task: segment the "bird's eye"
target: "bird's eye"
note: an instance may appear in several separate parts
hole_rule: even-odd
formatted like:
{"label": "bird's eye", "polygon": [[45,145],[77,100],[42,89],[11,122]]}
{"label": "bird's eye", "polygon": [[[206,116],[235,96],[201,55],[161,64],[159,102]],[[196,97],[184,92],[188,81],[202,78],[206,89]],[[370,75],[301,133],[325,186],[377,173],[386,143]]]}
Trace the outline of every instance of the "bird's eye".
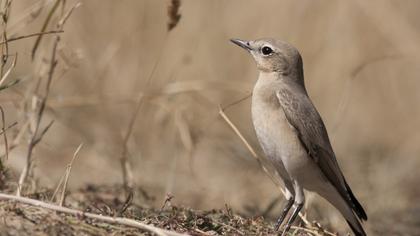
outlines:
{"label": "bird's eye", "polygon": [[270,47],[266,46],[264,46],[261,50],[261,51],[264,55],[268,55],[272,53],[273,51]]}

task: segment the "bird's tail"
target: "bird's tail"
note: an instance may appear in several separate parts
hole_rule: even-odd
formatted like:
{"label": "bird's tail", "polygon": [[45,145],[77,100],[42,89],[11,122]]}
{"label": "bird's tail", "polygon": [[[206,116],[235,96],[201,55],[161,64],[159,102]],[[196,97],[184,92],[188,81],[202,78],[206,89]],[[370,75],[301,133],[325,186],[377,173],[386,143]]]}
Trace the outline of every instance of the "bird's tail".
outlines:
{"label": "bird's tail", "polygon": [[350,188],[345,179],[344,180],[345,186],[349,195],[352,206],[353,211],[357,214],[358,218],[362,221],[366,221],[367,219],[367,215],[363,208],[354,195]]}
{"label": "bird's tail", "polygon": [[[338,209],[345,219],[356,236],[366,236],[366,233],[363,228],[361,224],[360,220],[367,219],[365,212],[354,209],[355,207],[351,205],[361,205],[356,201],[354,204],[350,205],[339,193],[331,184],[323,191],[318,193],[324,198],[337,209]],[[354,197],[352,193],[351,196]],[[360,207],[362,210],[364,209]]]}

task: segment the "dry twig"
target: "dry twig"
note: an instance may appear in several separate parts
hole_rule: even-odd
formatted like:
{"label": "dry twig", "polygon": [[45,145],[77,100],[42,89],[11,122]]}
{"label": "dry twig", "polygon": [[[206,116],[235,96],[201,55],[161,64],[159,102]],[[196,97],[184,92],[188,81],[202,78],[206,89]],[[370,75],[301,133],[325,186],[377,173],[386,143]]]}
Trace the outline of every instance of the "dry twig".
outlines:
{"label": "dry twig", "polygon": [[[45,32],[46,29],[50,21],[51,20],[54,13],[58,7],[60,3],[63,0],[57,0],[49,12],[47,16],[46,20],[45,20],[40,32]],[[37,38],[33,47],[32,52],[32,60],[34,59],[35,55],[39,45],[40,45],[41,39],[42,41],[43,34],[39,34]]]}
{"label": "dry twig", "polygon": [[[7,42],[7,26],[10,13],[10,10],[12,1],[10,0],[6,0],[4,4],[4,6],[2,10],[1,8],[1,13],[2,25],[3,31],[1,32],[3,40]],[[1,49],[0,68],[0,77],[3,78],[4,70],[6,64],[8,60],[9,54],[9,48],[7,43],[1,45]]]}
{"label": "dry twig", "polygon": [[[134,111],[131,117],[125,134],[123,138],[123,149],[120,158],[121,167],[122,169],[123,183],[126,195],[130,192],[134,184],[131,164],[128,157],[128,142],[130,138],[133,131],[134,125],[140,111],[143,105],[144,99],[144,93],[140,92],[135,106]],[[168,9],[169,22],[168,23],[168,32],[170,32],[178,23],[180,19],[179,8],[181,4],[181,0],[171,0]],[[146,90],[149,86],[157,68],[161,60],[165,46],[161,47],[159,52],[158,57],[154,64],[151,72],[147,78],[146,84],[144,90]],[[164,45],[166,45],[168,34],[166,34],[165,39]]]}
{"label": "dry twig", "polygon": [[[50,66],[48,73],[47,78],[44,96],[42,98],[38,110],[35,115],[35,131],[32,133],[28,147],[26,159],[26,164],[20,176],[17,189],[16,195],[20,196],[24,184],[31,169],[32,165],[32,154],[35,147],[41,140],[44,135],[52,125],[52,121],[42,130],[40,130],[40,126],[44,113],[49,95],[54,72],[58,63],[56,59],[57,52],[57,48],[60,41],[60,36],[56,35],[53,45]],[[81,3],[76,3],[61,19],[57,24],[57,30],[62,31],[65,23],[75,8],[76,9]],[[54,11],[55,5],[51,11],[49,16],[43,26],[47,25],[51,15]],[[37,44],[36,42],[33,52],[33,57],[36,50]],[[57,0],[57,4],[62,0]],[[44,27],[42,31],[43,32],[45,31]],[[42,35],[38,36],[41,37]]]}
{"label": "dry twig", "polygon": [[[123,149],[120,157],[120,161],[122,170],[123,180],[123,185],[127,196],[134,186],[131,164],[128,158],[128,142],[130,138],[133,131],[135,122],[141,109],[143,105],[144,99],[144,93],[140,92],[135,106],[134,111],[131,117],[125,134],[123,140]],[[158,59],[155,62],[146,82],[145,91],[149,86],[158,66],[163,54],[162,53],[164,47],[161,47],[161,50],[158,55]],[[166,44],[166,37],[165,42]]]}
{"label": "dry twig", "polygon": [[14,19],[8,27],[8,33],[11,35],[15,35],[17,31],[18,32],[19,32],[35,20],[40,14],[45,7],[53,3],[53,1],[39,0],[33,0],[29,6],[25,9],[20,9],[19,11],[19,15],[14,15]]}
{"label": "dry twig", "polygon": [[[2,106],[0,106],[1,117],[2,121],[2,127],[1,131],[3,135],[4,139],[5,151],[5,155],[7,161],[8,159],[9,154],[8,141],[7,136],[5,131],[6,129],[5,114]],[[1,163],[2,163],[0,159],[0,167],[2,166]]]}
{"label": "dry twig", "polygon": [[162,205],[160,210],[163,211],[166,206],[169,205],[170,205],[171,201],[174,197],[172,194],[168,193],[168,195],[167,193],[163,204]]}
{"label": "dry twig", "polygon": [[[2,126],[0,135],[1,134],[2,134],[4,138],[5,154],[5,159],[8,160],[9,150],[9,146],[7,137],[6,132],[7,129],[12,126],[6,127],[5,114],[2,106],[0,106],[1,117],[2,121]],[[4,173],[2,173],[4,170],[4,166],[1,158],[0,160],[0,176]]]}
{"label": "dry twig", "polygon": [[64,179],[66,175],[66,173],[63,173],[63,174],[60,179],[50,199],[50,202],[54,202],[54,200],[60,189],[63,183]]}
{"label": "dry twig", "polygon": [[160,236],[185,236],[185,234],[178,233],[173,231],[170,231],[163,229],[127,218],[106,216],[81,211],[52,204],[43,202],[38,200],[28,198],[16,196],[0,193],[0,200],[10,200],[21,203],[31,205],[37,207],[51,210],[68,214],[80,217],[85,217],[105,222],[112,224],[119,224],[127,226],[136,228],[150,232]]}
{"label": "dry twig", "polygon": [[40,136],[38,135],[40,128],[41,121],[43,117],[43,115],[46,105],[54,72],[57,64],[56,58],[56,52],[58,43],[60,39],[58,35],[53,46],[51,62],[47,80],[46,91],[44,96],[41,101],[40,106],[36,115],[35,130],[32,135],[28,148],[26,159],[26,164],[20,176],[16,195],[20,197],[22,189],[32,165],[32,154],[35,147],[41,140],[46,131],[51,126],[49,125],[42,131]]}
{"label": "dry twig", "polygon": [[120,209],[117,213],[117,216],[122,216],[122,215],[128,208],[132,203],[134,194],[132,190],[127,197],[124,203]]}
{"label": "dry twig", "polygon": [[0,88],[6,79],[10,74],[14,67],[15,67],[17,59],[17,54],[16,54],[13,61],[11,65],[4,75],[1,76],[0,83]]}
{"label": "dry twig", "polygon": [[61,206],[63,206],[65,199],[66,191],[69,178],[71,172],[72,166],[77,156],[77,155],[83,146],[83,143],[81,143],[76,150],[73,155],[72,159],[68,165],[67,164],[66,172],[64,180],[64,184],[62,188],[62,192],[59,204]]}
{"label": "dry twig", "polygon": [[53,31],[49,31],[43,32],[35,33],[27,35],[19,36],[7,39],[7,40],[0,42],[0,46],[1,45],[15,41],[19,40],[33,37],[48,34],[53,34],[62,33],[65,31],[61,30],[51,30]]}
{"label": "dry twig", "polygon": [[4,135],[2,134],[4,133],[9,129],[13,127],[18,124],[16,121],[6,127],[1,129],[0,134],[0,135]]}

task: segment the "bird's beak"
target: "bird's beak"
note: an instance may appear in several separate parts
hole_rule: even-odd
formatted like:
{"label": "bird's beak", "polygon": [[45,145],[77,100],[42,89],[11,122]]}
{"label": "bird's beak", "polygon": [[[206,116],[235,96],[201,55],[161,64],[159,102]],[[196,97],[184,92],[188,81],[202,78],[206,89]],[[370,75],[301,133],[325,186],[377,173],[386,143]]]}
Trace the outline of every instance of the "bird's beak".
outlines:
{"label": "bird's beak", "polygon": [[251,51],[252,49],[248,41],[237,39],[230,39],[231,42],[247,50],[247,51]]}

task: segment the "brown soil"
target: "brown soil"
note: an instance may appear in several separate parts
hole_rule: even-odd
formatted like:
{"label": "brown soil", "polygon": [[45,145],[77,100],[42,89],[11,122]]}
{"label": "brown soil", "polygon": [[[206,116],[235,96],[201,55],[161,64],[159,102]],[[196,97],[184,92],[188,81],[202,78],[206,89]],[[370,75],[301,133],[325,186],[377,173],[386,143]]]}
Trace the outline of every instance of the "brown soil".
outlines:
{"label": "brown soil", "polygon": [[[265,221],[263,217],[254,217],[246,218],[234,213],[227,205],[225,209],[218,209],[207,211],[196,210],[180,206],[172,206],[169,200],[162,209],[155,209],[133,202],[127,204],[121,186],[88,186],[68,194],[65,205],[71,208],[104,215],[125,217],[168,230],[195,235],[275,235],[272,223]],[[0,222],[0,235],[152,235],[152,233],[125,226],[105,223],[98,220],[54,212],[50,210],[11,201],[0,201],[0,214],[2,218]],[[27,196],[31,198],[49,202],[53,193],[51,190],[43,190]],[[140,189],[136,189],[134,193],[142,198],[152,198]],[[299,230],[291,230],[292,235],[307,235]],[[8,190],[2,192],[13,192]]]}

